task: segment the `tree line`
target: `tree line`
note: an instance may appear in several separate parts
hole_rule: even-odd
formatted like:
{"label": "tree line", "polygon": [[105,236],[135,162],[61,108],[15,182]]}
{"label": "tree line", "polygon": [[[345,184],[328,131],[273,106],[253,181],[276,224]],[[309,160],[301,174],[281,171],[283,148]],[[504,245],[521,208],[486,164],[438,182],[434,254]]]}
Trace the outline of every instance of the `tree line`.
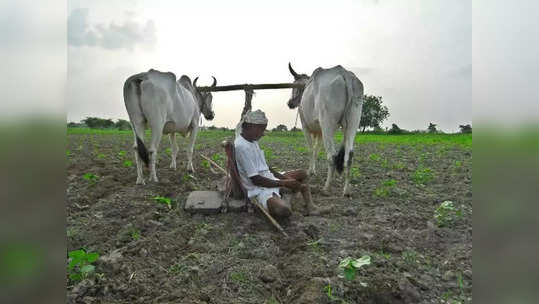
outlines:
{"label": "tree line", "polygon": [[[381,124],[390,116],[388,107],[383,105],[382,96],[365,95],[360,122],[358,128],[361,132],[365,132],[368,127],[375,133],[403,134],[412,133],[444,133],[437,129],[437,124],[430,122],[426,130],[416,130],[410,131],[400,128],[397,124],[393,123],[391,128],[382,129]],[[115,122],[111,119],[105,119],[94,117],[87,117],[78,123],[70,122],[66,125],[69,127],[84,127],[102,129],[111,129],[128,130],[132,128],[128,120],[119,119]],[[469,123],[465,125],[459,125],[460,133],[472,133],[472,127]],[[271,130],[277,132],[289,131],[285,125],[281,124]],[[229,130],[225,127],[221,127],[209,126],[208,129],[213,130]],[[294,127],[290,131],[298,131],[302,129]]]}

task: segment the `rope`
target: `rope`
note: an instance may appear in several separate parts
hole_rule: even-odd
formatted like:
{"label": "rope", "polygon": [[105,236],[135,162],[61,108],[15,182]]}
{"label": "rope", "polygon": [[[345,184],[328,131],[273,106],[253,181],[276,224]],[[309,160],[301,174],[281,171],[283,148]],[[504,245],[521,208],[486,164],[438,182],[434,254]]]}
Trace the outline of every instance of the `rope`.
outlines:
{"label": "rope", "polygon": [[294,131],[296,129],[299,115],[299,108],[298,106],[296,118],[294,126]]}

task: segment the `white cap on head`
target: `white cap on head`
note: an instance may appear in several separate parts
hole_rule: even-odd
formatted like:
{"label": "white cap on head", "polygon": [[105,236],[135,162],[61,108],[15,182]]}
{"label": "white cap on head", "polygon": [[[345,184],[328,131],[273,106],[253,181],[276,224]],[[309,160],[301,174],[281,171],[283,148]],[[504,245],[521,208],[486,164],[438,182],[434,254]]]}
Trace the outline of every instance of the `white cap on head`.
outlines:
{"label": "white cap on head", "polygon": [[257,111],[248,111],[243,117],[236,127],[236,137],[240,135],[243,122],[245,122],[255,124],[267,124],[268,120],[264,112],[260,110],[255,110]]}
{"label": "white cap on head", "polygon": [[247,123],[256,124],[267,124],[268,120],[264,112],[260,110],[255,110],[257,111],[250,111],[245,114],[244,117],[243,121]]}

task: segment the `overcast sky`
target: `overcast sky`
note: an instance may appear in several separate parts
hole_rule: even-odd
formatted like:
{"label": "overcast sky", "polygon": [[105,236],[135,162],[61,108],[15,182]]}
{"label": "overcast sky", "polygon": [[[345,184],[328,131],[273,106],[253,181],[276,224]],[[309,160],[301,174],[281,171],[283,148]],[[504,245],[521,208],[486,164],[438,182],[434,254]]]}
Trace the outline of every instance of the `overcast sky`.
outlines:
{"label": "overcast sky", "polygon": [[[446,132],[457,131],[459,124],[471,123],[472,117],[472,33],[470,1],[388,1],[384,0],[344,1],[142,1],[134,0],[116,1],[106,0],[82,1],[68,0],[68,65],[66,107],[68,121],[78,121],[88,116],[127,119],[122,93],[123,82],[131,75],[151,68],[173,72],[179,77],[185,73],[192,79],[199,75],[199,85],[211,84],[211,75],[216,76],[219,85],[259,83],[292,82],[287,66],[289,60],[296,71],[308,74],[318,67],[328,68],[339,64],[354,72],[364,85],[366,94],[381,95],[391,114],[384,127],[396,123],[404,129],[425,129],[430,121]],[[270,127],[282,124],[293,127],[297,111],[289,110],[286,105],[291,90],[256,90],[253,109],[260,108],[268,114]],[[244,101],[244,92],[213,92],[215,120],[203,124],[232,127],[237,123]]]}

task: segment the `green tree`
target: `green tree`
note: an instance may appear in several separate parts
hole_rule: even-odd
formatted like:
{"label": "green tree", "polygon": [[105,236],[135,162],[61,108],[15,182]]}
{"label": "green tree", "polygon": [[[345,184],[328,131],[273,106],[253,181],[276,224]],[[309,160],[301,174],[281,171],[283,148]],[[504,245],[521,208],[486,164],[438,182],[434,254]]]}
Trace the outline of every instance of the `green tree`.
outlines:
{"label": "green tree", "polygon": [[429,133],[436,133],[439,131],[436,128],[437,125],[432,123],[433,122],[429,123],[428,130]]}
{"label": "green tree", "polygon": [[118,119],[116,123],[115,122],[115,127],[120,130],[127,130],[131,129],[131,126],[129,121],[121,119]]}
{"label": "green tree", "polygon": [[85,124],[87,127],[92,128],[112,128],[116,125],[115,124],[111,119],[105,119],[94,117],[88,117],[81,121],[81,122]]}
{"label": "green tree", "polygon": [[387,106],[382,105],[382,96],[365,95],[365,100],[363,104],[361,118],[359,128],[362,128],[363,133],[367,127],[380,128],[381,123],[389,117],[389,112]]}
{"label": "green tree", "polygon": [[388,132],[388,133],[393,134],[401,134],[406,132],[406,131],[400,128],[394,123],[393,123],[391,128]]}
{"label": "green tree", "polygon": [[472,133],[472,126],[469,124],[465,124],[467,125],[459,125],[460,131],[462,133]]}
{"label": "green tree", "polygon": [[287,127],[285,125],[281,124],[279,125],[273,129],[271,130],[274,131],[288,131]]}

